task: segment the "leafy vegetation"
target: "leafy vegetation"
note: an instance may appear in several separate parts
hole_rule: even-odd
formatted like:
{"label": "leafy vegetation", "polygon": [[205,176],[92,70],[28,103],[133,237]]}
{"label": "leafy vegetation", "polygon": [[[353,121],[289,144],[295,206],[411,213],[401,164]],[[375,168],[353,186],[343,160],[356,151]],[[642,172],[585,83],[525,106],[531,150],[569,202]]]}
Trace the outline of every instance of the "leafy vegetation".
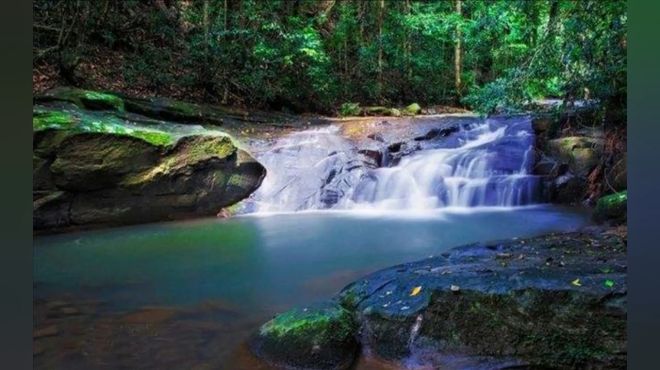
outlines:
{"label": "leafy vegetation", "polygon": [[391,0],[360,1],[356,0],[213,0],[96,1],[38,0],[34,2],[34,63],[36,71],[53,70],[67,83],[109,90],[135,90],[141,94],[168,96],[266,108],[343,113],[354,110],[354,105],[341,105],[350,101],[362,105],[405,106],[415,101],[421,105],[461,105],[484,112],[514,110],[539,98],[596,99],[619,111],[626,106],[626,2],[622,0],[492,0],[449,0],[443,1]]}

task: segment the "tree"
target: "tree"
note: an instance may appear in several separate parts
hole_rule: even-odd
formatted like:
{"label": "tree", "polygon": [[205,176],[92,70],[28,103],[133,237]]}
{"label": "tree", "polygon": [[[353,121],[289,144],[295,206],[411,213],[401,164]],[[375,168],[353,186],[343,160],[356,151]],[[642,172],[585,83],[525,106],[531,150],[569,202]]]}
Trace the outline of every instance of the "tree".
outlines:
{"label": "tree", "polygon": [[[461,26],[459,21],[456,26],[456,35],[454,55],[454,69],[455,79],[456,101],[460,101],[461,95],[461,55],[462,51],[461,44]],[[456,13],[459,18],[462,17],[462,0],[455,0],[455,5]]]}

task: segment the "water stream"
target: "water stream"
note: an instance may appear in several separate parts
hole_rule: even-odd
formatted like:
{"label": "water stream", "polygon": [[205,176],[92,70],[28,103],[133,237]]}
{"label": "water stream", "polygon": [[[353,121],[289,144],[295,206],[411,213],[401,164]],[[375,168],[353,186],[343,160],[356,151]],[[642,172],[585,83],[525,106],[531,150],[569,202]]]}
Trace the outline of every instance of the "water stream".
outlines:
{"label": "water stream", "polygon": [[319,209],[415,211],[452,207],[512,207],[532,204],[539,201],[539,179],[531,174],[534,139],[529,118],[521,117],[517,119],[487,119],[462,126],[448,136],[424,142],[421,149],[388,166],[369,168],[357,154],[359,150],[354,143],[340,136],[338,128],[334,127],[299,132],[281,139],[268,151],[262,153],[257,157],[266,167],[269,173],[262,186],[252,198],[253,205],[249,212],[275,212]]}
{"label": "water stream", "polygon": [[[493,119],[469,121],[447,135],[417,142],[415,149],[401,156],[402,148],[390,145],[377,165],[361,156],[359,144],[342,136],[337,126],[292,133],[254,152],[269,172],[260,190],[244,203],[244,215],[230,219],[211,219],[153,224],[39,237],[34,240],[35,327],[57,325],[59,333],[39,340],[46,349],[35,358],[35,368],[251,368],[268,368],[246,355],[240,344],[267,319],[293,306],[327,298],[347,284],[379,268],[436,255],[452,247],[478,241],[530,236],[576,229],[588,224],[587,214],[579,210],[540,204],[538,180],[529,174],[534,140],[529,121],[523,117],[506,120]],[[74,306],[96,301],[93,311],[71,316],[51,315],[63,302]],[[167,318],[142,326],[146,311]],[[411,328],[411,347],[414,342],[420,324]],[[161,313],[163,309],[174,310],[171,317]]]}

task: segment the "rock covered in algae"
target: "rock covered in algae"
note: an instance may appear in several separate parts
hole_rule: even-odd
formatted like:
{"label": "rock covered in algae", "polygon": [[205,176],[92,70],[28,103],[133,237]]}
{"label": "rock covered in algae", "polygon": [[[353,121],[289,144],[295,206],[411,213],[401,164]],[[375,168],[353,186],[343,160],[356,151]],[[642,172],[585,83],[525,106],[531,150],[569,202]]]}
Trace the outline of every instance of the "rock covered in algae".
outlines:
{"label": "rock covered in algae", "polygon": [[343,289],[339,296],[341,304],[354,313],[361,327],[359,341],[374,355],[391,361],[404,362],[419,353],[433,354],[422,364],[431,368],[442,368],[443,356],[459,355],[474,358],[487,356],[503,360],[512,358],[532,366],[559,368],[623,368],[626,362],[626,302],[627,296],[626,273],[626,240],[605,230],[589,232],[549,235],[534,238],[476,244],[455,248],[441,255],[384,269],[356,281]]}
{"label": "rock covered in algae", "polygon": [[593,217],[596,222],[604,222],[608,221],[614,224],[625,222],[627,218],[627,190],[617,193],[608,195],[600,198],[597,203],[594,212]]}
{"label": "rock covered in algae", "polygon": [[35,106],[33,113],[33,222],[35,230],[55,231],[67,228],[142,223],[196,216],[212,216],[225,207],[230,206],[247,197],[260,185],[266,169],[236,144],[231,137],[218,132],[204,133],[177,134],[159,129],[159,123],[137,124],[108,111],[100,112],[59,103]]}
{"label": "rock covered in algae", "polygon": [[289,368],[320,369],[347,369],[353,362],[358,350],[358,344],[356,340],[357,327],[351,313],[336,303],[328,302],[322,302],[311,306],[299,307],[278,315],[270,321],[264,324],[252,338],[250,348],[259,357],[272,364]]}

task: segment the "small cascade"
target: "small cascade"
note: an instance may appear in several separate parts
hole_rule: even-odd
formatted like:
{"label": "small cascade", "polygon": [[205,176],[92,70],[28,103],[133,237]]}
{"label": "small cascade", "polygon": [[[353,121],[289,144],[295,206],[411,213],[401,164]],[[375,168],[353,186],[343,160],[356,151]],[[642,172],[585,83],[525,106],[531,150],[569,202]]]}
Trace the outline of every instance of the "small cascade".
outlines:
{"label": "small cascade", "polygon": [[421,328],[421,323],[422,325],[423,318],[421,314],[419,314],[416,318],[415,322],[411,328],[411,329],[408,342],[408,347],[412,352],[414,342],[418,335]]}
{"label": "small cascade", "polygon": [[511,207],[532,204],[539,201],[539,180],[531,174],[534,152],[534,137],[529,117],[511,117],[507,118],[490,118],[463,125],[445,135],[426,140],[416,150],[391,162],[387,153],[380,153],[383,159],[377,168],[366,163],[357,145],[342,137],[337,126],[294,133],[277,141],[272,148],[256,155],[269,171],[262,185],[249,202],[248,211],[257,212],[291,211],[329,209],[388,210],[428,210],[449,207]]}

